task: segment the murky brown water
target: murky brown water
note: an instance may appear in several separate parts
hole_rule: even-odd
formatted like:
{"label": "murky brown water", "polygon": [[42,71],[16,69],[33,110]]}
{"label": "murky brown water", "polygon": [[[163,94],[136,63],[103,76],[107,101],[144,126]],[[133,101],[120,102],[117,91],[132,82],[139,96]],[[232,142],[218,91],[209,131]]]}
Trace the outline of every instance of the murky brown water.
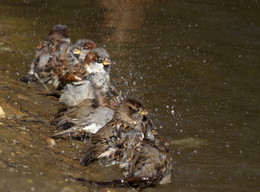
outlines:
{"label": "murky brown water", "polygon": [[[85,1],[44,0],[39,1],[27,0],[0,0],[0,105],[6,113],[6,118],[0,120],[0,191],[88,191],[87,188],[74,182],[66,181],[65,175],[81,176],[106,179],[119,177],[116,169],[110,168],[106,171],[97,164],[90,167],[80,166],[78,160],[83,142],[60,140],[54,148],[49,147],[46,141],[55,129],[48,123],[61,106],[54,98],[47,98],[39,94],[45,90],[39,85],[27,85],[17,81],[18,77],[25,75],[34,54],[34,48],[54,24],[61,23],[69,25],[73,41],[79,38],[89,38],[106,47],[116,65],[113,66],[111,73],[113,83],[124,92],[130,92],[142,98],[147,106],[152,112],[154,120],[162,134],[171,144],[171,154],[174,161],[173,180],[170,185],[160,186],[144,191],[180,191],[184,192],[197,191],[249,191],[260,191],[259,180],[260,168],[259,157],[259,125],[260,71],[259,67],[260,59],[260,18],[258,1],[239,1],[235,0],[225,1],[212,0],[192,1],[155,0],[145,1],[138,0],[126,1],[115,0]],[[109,191],[126,191],[122,189],[113,189]]]}

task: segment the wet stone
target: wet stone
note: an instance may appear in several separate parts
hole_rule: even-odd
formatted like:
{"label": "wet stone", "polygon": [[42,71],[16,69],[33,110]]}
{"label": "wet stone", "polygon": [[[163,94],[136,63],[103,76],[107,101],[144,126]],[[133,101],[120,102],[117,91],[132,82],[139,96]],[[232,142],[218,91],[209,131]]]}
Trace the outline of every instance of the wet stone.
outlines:
{"label": "wet stone", "polygon": [[5,113],[1,106],[0,107],[0,118],[5,118]]}
{"label": "wet stone", "polygon": [[47,140],[46,140],[48,144],[49,147],[53,148],[57,146],[57,144],[55,140],[51,138],[47,138]]}

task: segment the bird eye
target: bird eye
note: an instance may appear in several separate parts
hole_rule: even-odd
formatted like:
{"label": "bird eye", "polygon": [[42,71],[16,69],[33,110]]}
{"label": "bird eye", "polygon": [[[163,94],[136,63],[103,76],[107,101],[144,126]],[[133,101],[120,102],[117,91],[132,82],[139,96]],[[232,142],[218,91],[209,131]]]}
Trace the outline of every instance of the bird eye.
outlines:
{"label": "bird eye", "polygon": [[101,57],[97,56],[96,61],[98,63],[102,63],[102,61]]}

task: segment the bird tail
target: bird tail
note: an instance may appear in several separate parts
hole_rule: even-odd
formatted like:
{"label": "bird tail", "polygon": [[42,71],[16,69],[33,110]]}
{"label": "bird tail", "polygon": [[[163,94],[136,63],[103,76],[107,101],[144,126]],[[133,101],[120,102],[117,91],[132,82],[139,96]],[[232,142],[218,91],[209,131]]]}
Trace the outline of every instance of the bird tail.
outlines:
{"label": "bird tail", "polygon": [[67,120],[68,119],[62,119],[62,120],[56,123],[56,125],[57,129],[62,130],[68,130],[74,127],[76,124]]}
{"label": "bird tail", "polygon": [[90,150],[85,157],[81,160],[81,164],[86,166],[94,160],[95,159],[94,155],[95,157],[95,154],[94,150]]}
{"label": "bird tail", "polygon": [[77,130],[72,128],[62,131],[59,132],[52,135],[51,138],[57,139],[65,136],[68,136],[77,132]]}
{"label": "bird tail", "polygon": [[25,83],[29,83],[28,84],[30,83],[38,81],[37,80],[37,79],[34,74],[27,74],[26,76],[19,78],[19,80]]}
{"label": "bird tail", "polygon": [[65,139],[69,138],[71,139],[83,141],[84,140],[88,140],[90,138],[89,134],[85,133],[85,132],[80,130],[76,127],[72,127],[74,128],[70,128],[70,129],[58,132],[52,135],[51,138],[56,139],[60,139],[58,138]]}

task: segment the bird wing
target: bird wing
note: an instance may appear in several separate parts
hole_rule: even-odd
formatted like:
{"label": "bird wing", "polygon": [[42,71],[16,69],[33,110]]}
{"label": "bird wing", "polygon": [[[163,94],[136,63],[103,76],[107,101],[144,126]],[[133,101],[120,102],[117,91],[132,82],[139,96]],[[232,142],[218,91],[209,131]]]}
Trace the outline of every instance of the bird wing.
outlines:
{"label": "bird wing", "polygon": [[118,123],[121,123],[117,120],[113,119],[103,127],[95,134],[92,136],[91,140],[91,144],[85,156],[82,160],[81,162],[83,165],[87,165],[91,162],[97,159],[102,158],[107,158],[111,157],[115,153],[116,147],[115,147],[117,139],[118,139],[118,133],[117,129]]}

